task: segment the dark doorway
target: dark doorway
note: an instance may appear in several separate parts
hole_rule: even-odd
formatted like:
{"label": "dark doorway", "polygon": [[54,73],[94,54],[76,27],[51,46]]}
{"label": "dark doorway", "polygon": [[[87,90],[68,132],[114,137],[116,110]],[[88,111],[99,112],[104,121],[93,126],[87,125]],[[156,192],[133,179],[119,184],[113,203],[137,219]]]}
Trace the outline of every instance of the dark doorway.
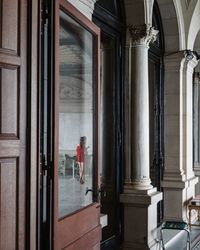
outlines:
{"label": "dark doorway", "polygon": [[[164,81],[163,83],[164,73],[163,62],[164,48],[163,31],[160,13],[157,2],[155,1],[153,11],[153,17],[152,24],[155,29],[160,31],[159,32],[157,39],[155,43],[151,44],[149,51],[149,111],[150,133],[150,175],[153,186],[155,187],[162,192],[161,183],[163,177],[164,159],[164,114],[163,110],[164,106]],[[158,203],[158,223],[161,223],[163,218],[163,203],[162,201]]]}
{"label": "dark doorway", "polygon": [[121,208],[119,200],[119,196],[122,185],[122,137],[122,107],[123,89],[122,85],[123,53],[122,49],[123,39],[122,29],[123,27],[123,18],[122,7],[120,1],[105,1],[101,0],[96,3],[93,16],[93,20],[101,29],[101,67],[100,74],[101,74],[100,91],[100,158],[101,198],[101,213],[108,215],[108,225],[102,229],[102,236],[101,249],[118,250],[120,245],[122,232]]}

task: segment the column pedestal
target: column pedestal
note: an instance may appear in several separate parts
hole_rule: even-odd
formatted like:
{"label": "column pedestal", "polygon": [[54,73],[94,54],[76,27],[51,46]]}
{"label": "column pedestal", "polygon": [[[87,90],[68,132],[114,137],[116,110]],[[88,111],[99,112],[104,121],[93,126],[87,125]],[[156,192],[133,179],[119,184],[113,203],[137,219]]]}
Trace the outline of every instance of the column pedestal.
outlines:
{"label": "column pedestal", "polygon": [[123,250],[149,249],[154,250],[158,249],[157,232],[157,204],[162,198],[162,193],[157,191],[155,187],[149,190],[144,191],[136,190],[131,190],[131,187],[127,187],[127,189],[125,189],[125,193],[121,195],[120,199],[124,206],[124,243],[122,247]]}
{"label": "column pedestal", "polygon": [[193,196],[194,198],[195,190],[195,185],[198,181],[198,177],[193,177],[193,178],[183,181],[175,181],[177,182],[171,181],[163,181],[162,184],[164,191],[164,220],[183,221],[188,221],[188,216],[187,205],[189,201]]}

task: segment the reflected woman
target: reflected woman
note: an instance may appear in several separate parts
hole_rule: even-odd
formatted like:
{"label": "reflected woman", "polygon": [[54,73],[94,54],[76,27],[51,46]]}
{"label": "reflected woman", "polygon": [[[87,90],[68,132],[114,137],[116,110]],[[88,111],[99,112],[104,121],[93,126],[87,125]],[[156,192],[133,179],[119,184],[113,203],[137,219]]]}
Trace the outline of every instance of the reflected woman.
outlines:
{"label": "reflected woman", "polygon": [[86,140],[87,140],[86,136],[82,136],[81,138],[80,136],[80,144],[77,145],[76,150],[76,159],[79,166],[79,172],[80,182],[82,185],[85,181],[85,162],[87,153],[87,149],[90,147],[86,147]]}

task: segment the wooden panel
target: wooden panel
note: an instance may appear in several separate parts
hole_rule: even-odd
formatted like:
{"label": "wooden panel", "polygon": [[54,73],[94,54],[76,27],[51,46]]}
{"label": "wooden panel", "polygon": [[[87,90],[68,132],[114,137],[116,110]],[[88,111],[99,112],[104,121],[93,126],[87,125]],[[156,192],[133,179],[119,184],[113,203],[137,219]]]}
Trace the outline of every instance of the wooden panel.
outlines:
{"label": "wooden panel", "polygon": [[19,93],[18,80],[18,70],[1,69],[0,73],[1,75],[1,105],[2,109],[1,116],[1,134],[9,135],[10,133],[10,136],[17,137],[18,133],[18,124],[17,120],[18,112],[18,97]]}
{"label": "wooden panel", "polygon": [[18,23],[19,25],[19,1],[17,0],[2,0],[0,1],[1,13],[1,28],[0,30],[2,31],[1,38],[1,47],[6,49],[15,51],[17,55],[18,47],[19,43],[18,40],[19,32],[18,34],[19,29],[17,28],[19,28]]}
{"label": "wooden panel", "polygon": [[17,244],[16,243],[17,239],[16,235],[17,229],[17,219],[16,215],[17,211],[17,181],[18,183],[17,172],[18,167],[17,164],[17,159],[0,159],[0,209],[1,213],[0,228],[0,249],[8,250],[15,249]]}
{"label": "wooden panel", "polygon": [[21,145],[21,149],[20,146],[20,141],[18,140],[5,140],[5,139],[4,137],[2,141],[1,139],[1,135],[0,138],[0,157],[5,157],[7,158],[15,156],[15,157],[20,155],[20,151],[21,151],[23,147]]}
{"label": "wooden panel", "polygon": [[91,231],[99,225],[100,225],[100,209],[99,205],[96,203],[78,212],[59,221],[59,234],[58,249],[62,249],[62,245],[66,246],[70,243],[79,239],[88,232]]}
{"label": "wooden panel", "polygon": [[5,50],[4,49],[0,49],[0,67],[5,68],[16,69],[18,65],[19,67],[21,63],[21,58],[18,56],[14,56],[10,54],[5,54]]}
{"label": "wooden panel", "polygon": [[26,218],[29,212],[26,206],[26,197],[28,189],[26,185],[30,180],[26,180],[27,171],[32,167],[26,162],[27,150],[26,146],[27,108],[27,23],[27,0],[0,0],[0,88],[0,249],[5,250],[25,250],[26,236]]}
{"label": "wooden panel", "polygon": [[100,245],[99,243],[101,240],[101,227],[100,225],[98,226],[86,234],[81,237],[81,238],[76,241],[72,243],[67,247],[64,248],[64,250],[75,250],[79,249],[90,250],[98,250],[100,249]]}

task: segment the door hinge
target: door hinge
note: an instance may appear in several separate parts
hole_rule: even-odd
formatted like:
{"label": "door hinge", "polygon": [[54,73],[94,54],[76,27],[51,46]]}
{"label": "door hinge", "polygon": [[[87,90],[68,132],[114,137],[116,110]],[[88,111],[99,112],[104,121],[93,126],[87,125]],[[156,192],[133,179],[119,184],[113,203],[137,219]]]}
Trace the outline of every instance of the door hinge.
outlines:
{"label": "door hinge", "polygon": [[43,155],[41,157],[41,165],[42,169],[41,167],[42,173],[43,175],[47,175],[52,176],[53,168],[53,162],[51,161],[47,162],[46,157],[47,156]]}
{"label": "door hinge", "polygon": [[48,11],[47,4],[48,3],[44,2],[42,7],[41,10],[41,18],[43,22],[43,24],[46,24],[48,17]]}

